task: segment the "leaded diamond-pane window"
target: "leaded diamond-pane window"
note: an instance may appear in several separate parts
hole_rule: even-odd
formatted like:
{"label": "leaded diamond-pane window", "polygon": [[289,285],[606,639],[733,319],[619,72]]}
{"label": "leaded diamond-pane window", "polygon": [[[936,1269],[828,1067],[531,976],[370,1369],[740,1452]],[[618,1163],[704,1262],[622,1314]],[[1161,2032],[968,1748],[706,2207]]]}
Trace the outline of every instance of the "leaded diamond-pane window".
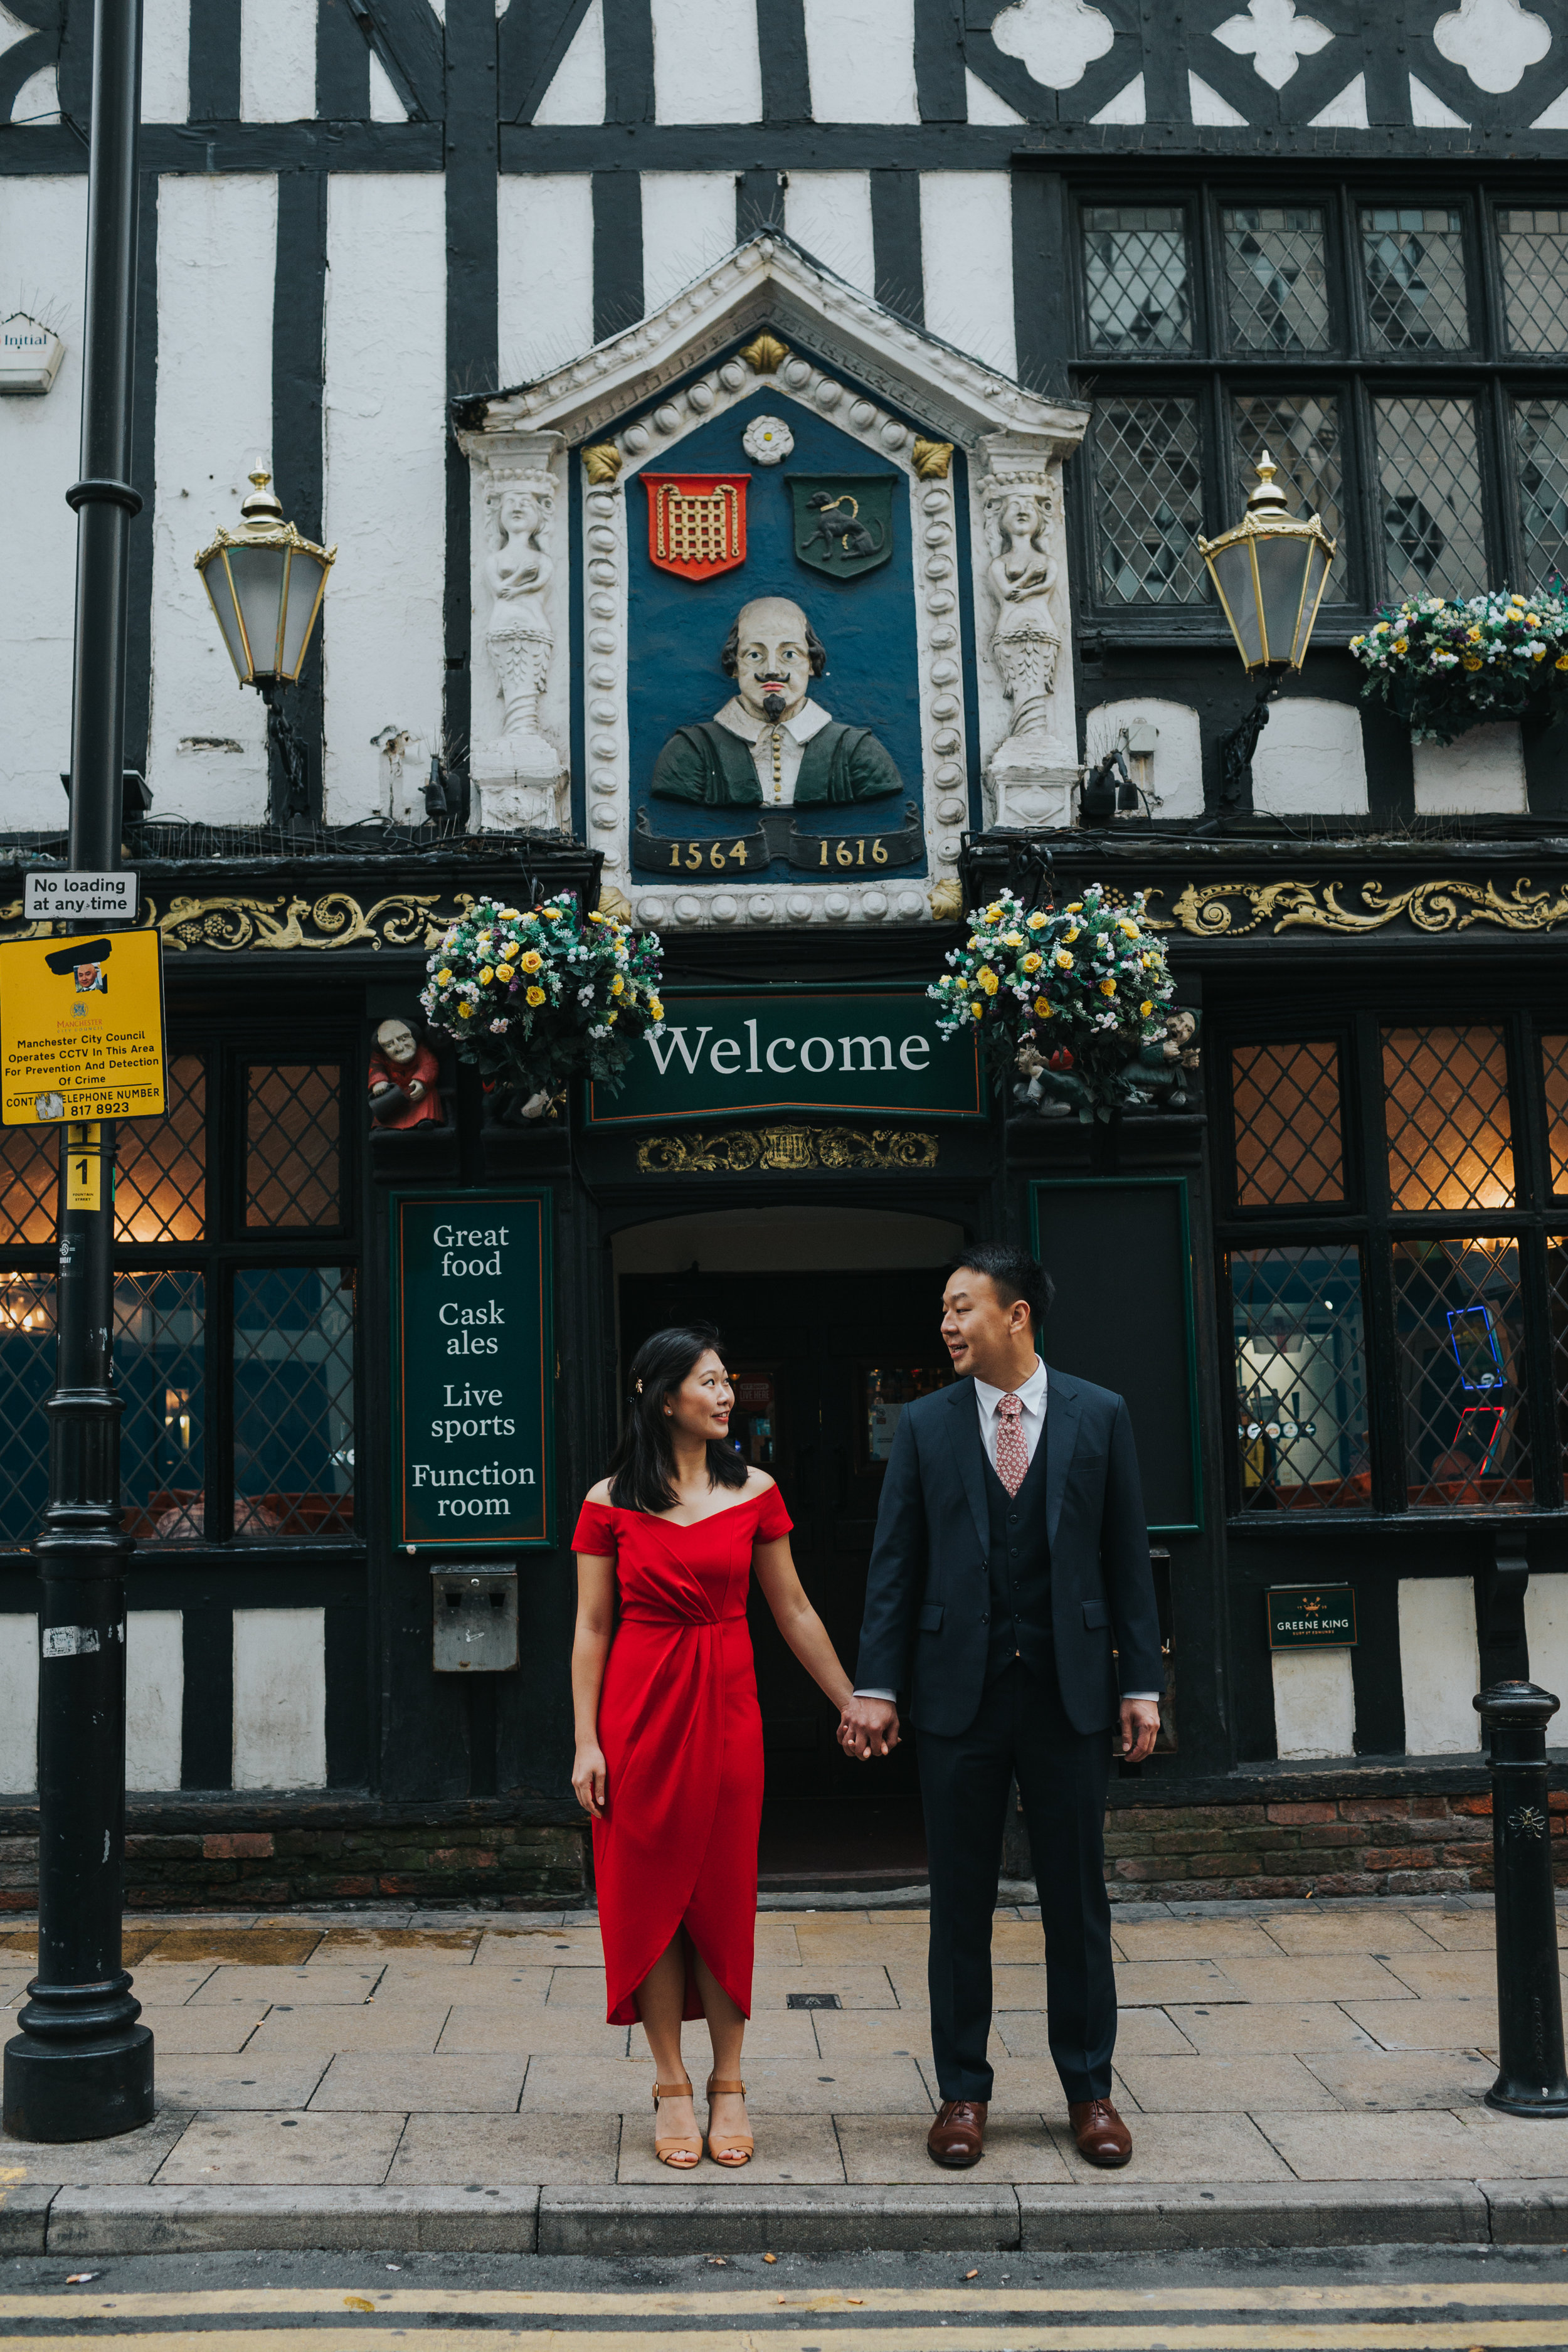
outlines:
{"label": "leaded diamond-pane window", "polygon": [[1390,592],[1396,596],[1469,595],[1485,587],[1488,578],[1474,404],[1468,399],[1395,396],[1375,400],[1374,408],[1385,561]]}
{"label": "leaded diamond-pane window", "polygon": [[1532,590],[1551,589],[1555,579],[1568,575],[1568,400],[1532,397],[1513,401],[1515,465],[1524,560],[1523,579]]}
{"label": "leaded diamond-pane window", "polygon": [[1345,1199],[1338,1047],[1331,1040],[1237,1046],[1232,1056],[1232,1095],[1235,1127],[1237,1206],[1287,1206],[1310,1202],[1339,1202]]}
{"label": "leaded diamond-pane window", "polygon": [[1354,1249],[1307,1246],[1232,1250],[1229,1258],[1234,1314],[1241,1503],[1246,1511],[1368,1507],[1372,1499],[1360,1259]]}
{"label": "leaded diamond-pane window", "polygon": [[169,1066],[168,1111],[163,1119],[121,1122],[117,1129],[116,1231],[119,1240],[139,1243],[184,1242],[202,1238],[205,1224],[205,1068],[199,1055],[175,1057]]}
{"label": "leaded diamond-pane window", "polygon": [[252,1064],[247,1069],[246,1226],[289,1229],[336,1227],[342,1223],[340,1127],[342,1071],[336,1064]]}
{"label": "leaded diamond-pane window", "polygon": [[1321,350],[1330,341],[1323,214],[1315,206],[1252,206],[1224,209],[1221,215],[1231,345],[1237,350],[1266,353]]}
{"label": "leaded diamond-pane window", "polygon": [[202,1538],[205,1532],[204,1483],[205,1362],[205,1281],[196,1271],[122,1273],[115,1283],[115,1384],[123,1401],[121,1440],[121,1486],[127,1531],[142,1540],[166,1543]]}
{"label": "leaded diamond-pane window", "polygon": [[1396,1211],[1480,1211],[1514,1205],[1514,1176],[1506,1047],[1502,1029],[1485,1024],[1461,1026],[1384,1030],[1383,1050],[1390,1196]]}
{"label": "leaded diamond-pane window", "polygon": [[1178,604],[1203,602],[1207,596],[1206,575],[1194,541],[1202,524],[1202,481],[1195,403],[1184,398],[1123,398],[1111,395],[1097,403],[1093,418],[1095,502],[1101,592],[1106,601],[1122,604]]}
{"label": "leaded diamond-pane window", "polygon": [[1342,462],[1338,403],[1331,394],[1294,393],[1238,395],[1231,401],[1238,503],[1243,506],[1255,483],[1258,461],[1267,451],[1279,468],[1279,480],[1288,498],[1294,494],[1292,511],[1301,520],[1316,513],[1338,545],[1325,593],[1330,602],[1348,599],[1347,559],[1342,506]]}
{"label": "leaded diamond-pane window", "polygon": [[1546,1264],[1549,1313],[1552,1336],[1558,1454],[1564,1469],[1568,1472],[1568,1237],[1549,1234],[1546,1239]]}
{"label": "leaded diamond-pane window", "polygon": [[1547,1119],[1547,1136],[1552,1192],[1555,1195],[1568,1194],[1568,1034],[1543,1034],[1540,1041]]}
{"label": "leaded diamond-pane window", "polygon": [[0,1546],[13,1549],[30,1545],[41,1527],[47,1496],[47,1425],[43,1405],[55,1386],[55,1282],[52,1273],[0,1273],[0,1423],[6,1440],[0,1451]]}
{"label": "leaded diamond-pane window", "polygon": [[1468,349],[1469,335],[1462,214],[1444,205],[1379,205],[1362,210],[1363,273],[1372,348],[1391,352]]}
{"label": "leaded diamond-pane window", "polygon": [[1510,348],[1517,352],[1554,353],[1568,352],[1568,210],[1553,206],[1501,207],[1499,221],[1508,339]]}
{"label": "leaded diamond-pane window", "polygon": [[353,1399],[353,1290],[352,1275],[336,1266],[245,1270],[236,1274],[234,1297],[234,1532],[240,1536],[311,1538],[346,1536],[353,1531],[354,1444]]}
{"label": "leaded diamond-pane window", "polygon": [[55,1237],[58,1175],[59,1129],[38,1127],[6,1127],[0,1129],[0,1240],[9,1243],[51,1243]]}
{"label": "leaded diamond-pane window", "polygon": [[1084,257],[1090,344],[1100,352],[1130,355],[1151,352],[1185,352],[1191,348],[1191,299],[1185,223],[1180,205],[1088,206],[1083,215]]}
{"label": "leaded diamond-pane window", "polygon": [[1510,1237],[1482,1239],[1400,1239],[1393,1249],[1394,1292],[1408,1505],[1426,1508],[1516,1508],[1532,1500],[1518,1245]]}

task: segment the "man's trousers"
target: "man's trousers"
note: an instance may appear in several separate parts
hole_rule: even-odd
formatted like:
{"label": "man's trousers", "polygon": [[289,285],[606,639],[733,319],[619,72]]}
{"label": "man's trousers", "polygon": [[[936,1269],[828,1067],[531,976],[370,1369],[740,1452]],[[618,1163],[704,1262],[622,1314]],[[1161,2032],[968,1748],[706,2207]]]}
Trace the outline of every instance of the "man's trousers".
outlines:
{"label": "man's trousers", "polygon": [[931,1901],[929,1975],[933,2053],[942,2100],[990,2100],[994,2080],[987,2052],[993,2004],[991,1939],[1010,1785],[1016,1777],[1033,1853],[1045,1942],[1049,2048],[1068,2103],[1110,2097],[1117,2016],[1108,1899],[1103,1878],[1103,1820],[1110,1756],[1110,1730],[1079,1734],[1065,1714],[1053,1672],[1041,1679],[1016,1661],[988,1678],[974,1721],[956,1738],[915,1730],[927,1837]]}

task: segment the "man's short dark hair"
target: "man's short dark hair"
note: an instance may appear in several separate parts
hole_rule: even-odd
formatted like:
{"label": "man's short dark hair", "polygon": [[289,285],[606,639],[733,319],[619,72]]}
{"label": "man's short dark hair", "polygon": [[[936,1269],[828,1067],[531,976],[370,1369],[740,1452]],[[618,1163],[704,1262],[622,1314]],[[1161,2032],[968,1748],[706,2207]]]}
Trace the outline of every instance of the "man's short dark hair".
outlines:
{"label": "man's short dark hair", "polygon": [[[822,677],[826,671],[826,649],[808,620],[805,626],[805,645],[811,675],[815,678]],[[721,649],[721,667],[724,675],[731,677],[737,677],[740,637],[739,615]]]}
{"label": "man's short dark hair", "polygon": [[950,1268],[950,1275],[963,1268],[989,1277],[1001,1305],[1008,1307],[1021,1297],[1028,1307],[1033,1335],[1037,1339],[1055,1296],[1055,1284],[1042,1265],[1020,1245],[1002,1242],[982,1243],[958,1255]]}

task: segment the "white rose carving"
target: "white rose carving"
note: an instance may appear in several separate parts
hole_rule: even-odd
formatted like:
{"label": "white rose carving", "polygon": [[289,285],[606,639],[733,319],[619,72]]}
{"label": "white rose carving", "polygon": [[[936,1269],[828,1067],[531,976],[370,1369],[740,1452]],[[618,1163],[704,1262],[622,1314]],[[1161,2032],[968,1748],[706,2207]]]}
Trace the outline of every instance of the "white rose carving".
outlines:
{"label": "white rose carving", "polygon": [[793,433],[786,423],[779,417],[761,415],[752,419],[743,434],[743,446],[748,456],[760,465],[770,466],[780,463],[792,453],[795,445]]}

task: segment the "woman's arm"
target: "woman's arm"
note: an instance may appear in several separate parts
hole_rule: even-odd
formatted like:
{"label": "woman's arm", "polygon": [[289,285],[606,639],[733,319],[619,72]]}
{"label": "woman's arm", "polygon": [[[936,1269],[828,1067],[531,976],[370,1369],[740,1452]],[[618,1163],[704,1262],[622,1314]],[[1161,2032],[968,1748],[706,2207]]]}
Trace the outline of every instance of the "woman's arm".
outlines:
{"label": "woman's arm", "polygon": [[602,1818],[606,1797],[605,1764],[597,1738],[597,1706],[614,1625],[616,1590],[616,1563],[610,1556],[577,1555],[579,1599],[572,1656],[572,1685],[574,1704],[575,1752],[571,1781],[580,1804],[595,1818]]}
{"label": "woman's arm", "polygon": [[788,1536],[756,1544],[752,1560],[754,1575],[785,1642],[836,1709],[841,1710],[853,1693],[852,1682],[840,1662],[820,1618],[805,1595],[794,1563]]}

